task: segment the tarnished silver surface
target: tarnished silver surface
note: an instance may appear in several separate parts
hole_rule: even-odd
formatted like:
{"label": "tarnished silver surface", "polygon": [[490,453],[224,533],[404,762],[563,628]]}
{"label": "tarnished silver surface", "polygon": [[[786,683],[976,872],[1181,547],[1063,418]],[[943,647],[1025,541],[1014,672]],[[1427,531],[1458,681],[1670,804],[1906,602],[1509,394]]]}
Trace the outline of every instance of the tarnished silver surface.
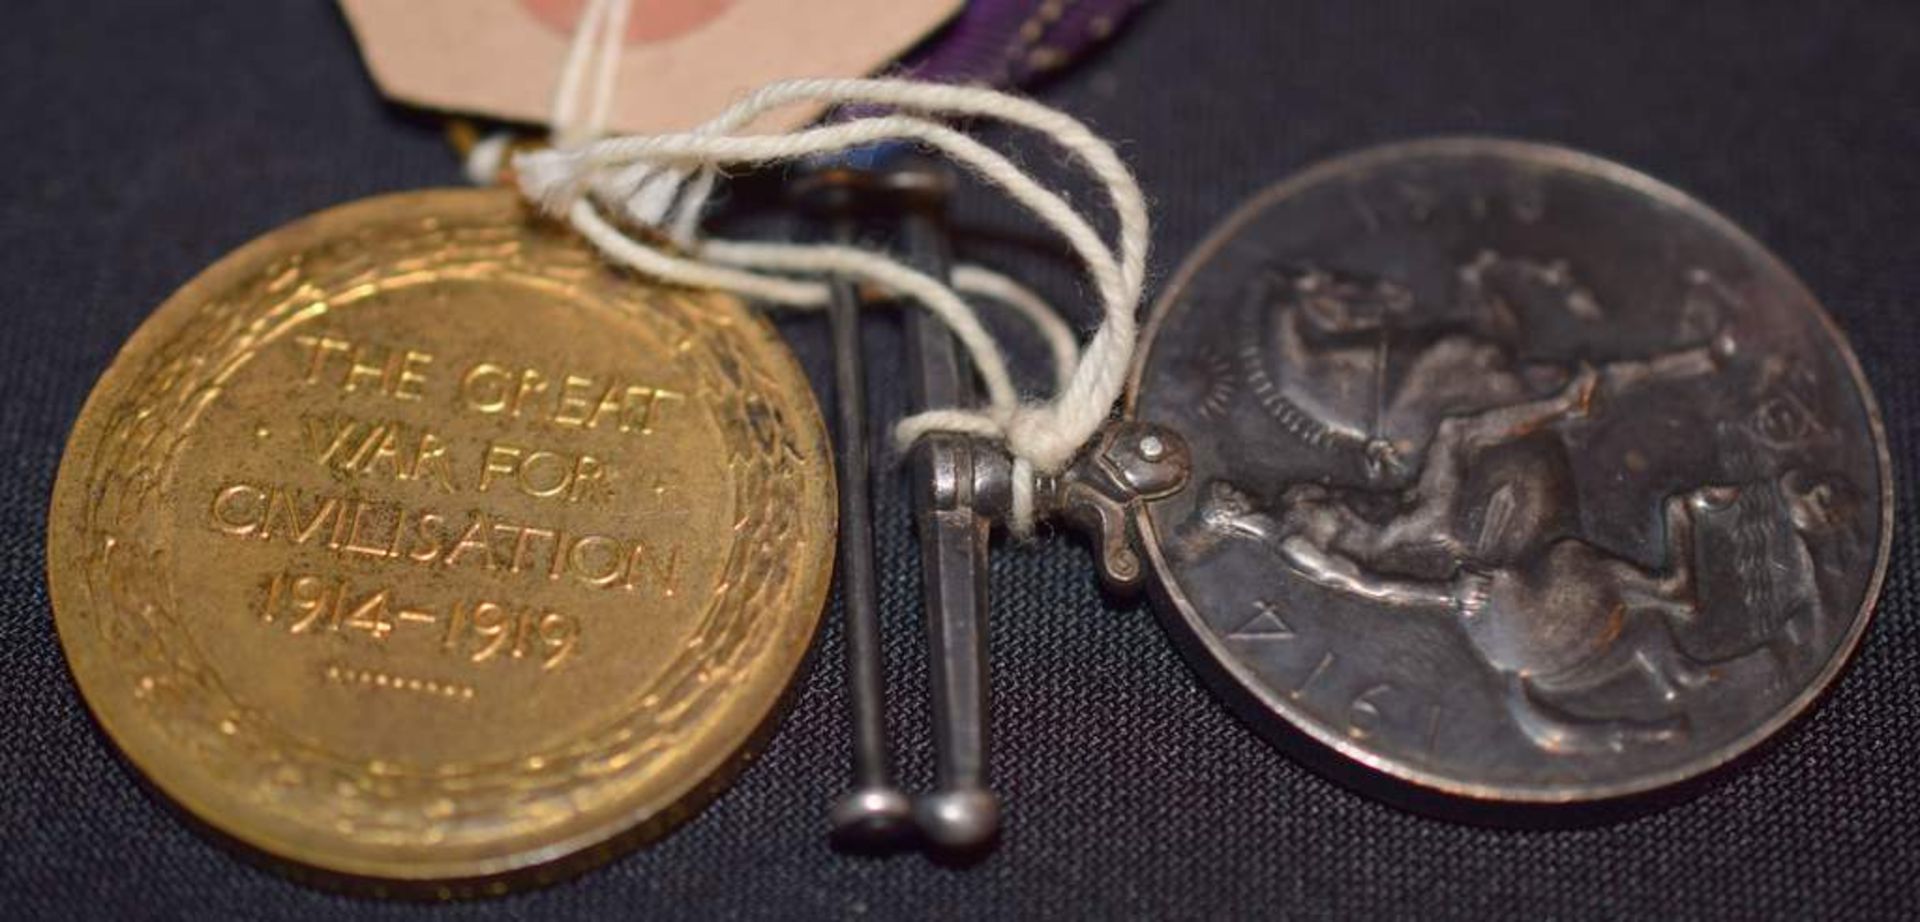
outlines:
{"label": "tarnished silver surface", "polygon": [[1623,167],[1559,148],[1457,138],[1374,149],[1318,166],[1256,198],[1190,258],[1155,311],[1129,400],[1132,418],[1184,434],[1194,466],[1185,490],[1134,506],[1163,618],[1192,661],[1260,729],[1290,741],[1305,735],[1422,793],[1541,803],[1585,801],[1644,792],[1705,773],[1757,744],[1809,705],[1843,667],[1867,623],[1889,547],[1891,488],[1877,409],[1847,345],[1811,294],[1760,244],[1687,196]]}
{"label": "tarnished silver surface", "polygon": [[[867,501],[866,425],[857,322],[859,296],[849,280],[836,280],[830,316],[834,325],[843,472],[841,570],[847,614],[850,692],[855,728],[855,790],[835,807],[835,837],[848,847],[884,851],[907,843],[909,831],[944,860],[969,861],[983,857],[998,836],[1001,802],[989,785],[987,634],[989,606],[986,559],[991,528],[1011,504],[1011,462],[1004,452],[974,437],[945,432],[919,440],[912,451],[912,479],[921,554],[922,598],[927,627],[935,751],[934,790],[909,800],[893,783],[885,723],[884,668],[874,586],[870,507]],[[930,162],[909,156],[874,171],[838,165],[815,173],[800,185],[800,197],[815,210],[832,217],[842,242],[856,234],[858,218],[895,225],[905,260],[930,276],[946,277],[951,256],[944,224],[952,177]],[[930,315],[915,311],[907,319],[908,354],[915,403],[920,409],[967,406],[975,400],[967,367],[950,331]]]}

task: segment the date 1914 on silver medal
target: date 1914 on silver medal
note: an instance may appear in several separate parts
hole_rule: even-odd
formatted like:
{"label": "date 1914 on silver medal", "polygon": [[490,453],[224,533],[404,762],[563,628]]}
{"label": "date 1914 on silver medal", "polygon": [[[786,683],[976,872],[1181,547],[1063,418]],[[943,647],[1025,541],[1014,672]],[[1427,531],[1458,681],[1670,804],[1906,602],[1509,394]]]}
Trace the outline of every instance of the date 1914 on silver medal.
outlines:
{"label": "date 1914 on silver medal", "polygon": [[1128,421],[1107,433],[1108,487],[1177,453],[1186,470],[1177,489],[1137,491],[1123,503],[1144,562],[1115,538],[1104,545],[1107,576],[1152,582],[1163,621],[1200,672],[1257,728],[1332,765],[1365,764],[1364,781],[1443,801],[1588,802],[1642,793],[1702,775],[1750,749],[1807,708],[1844,666],[1866,627],[1889,549],[1892,502],[1885,443],[1873,397],[1844,339],[1807,289],[1754,239],[1687,196],[1619,165],[1562,149],[1500,140],[1444,139],[1374,149],[1317,166],[1248,203],[1186,263],[1155,310],[1131,392]]}

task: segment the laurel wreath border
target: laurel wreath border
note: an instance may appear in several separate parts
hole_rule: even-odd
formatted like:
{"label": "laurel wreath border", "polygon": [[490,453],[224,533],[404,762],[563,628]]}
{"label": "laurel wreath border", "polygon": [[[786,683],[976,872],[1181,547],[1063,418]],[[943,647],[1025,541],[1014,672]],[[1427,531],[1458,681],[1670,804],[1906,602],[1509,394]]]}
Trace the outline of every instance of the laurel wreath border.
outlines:
{"label": "laurel wreath border", "polygon": [[[522,209],[504,196],[478,220],[426,217],[375,224],[268,261],[236,286],[190,308],[193,317],[142,359],[123,398],[106,407],[101,437],[85,451],[84,590],[92,603],[76,614],[100,635],[147,718],[214,777],[287,820],[362,847],[481,846],[558,829],[596,808],[631,799],[652,767],[726,703],[725,689],[773,642],[807,643],[814,617],[798,637],[777,613],[808,603],[793,543],[807,540],[805,516],[819,507],[822,424],[808,402],[761,357],[780,346],[770,328],[738,306],[636,282],[605,267],[585,245],[554,228],[529,235]],[[450,277],[503,281],[561,292],[660,324],[696,394],[719,426],[734,474],[735,539],[694,635],[624,719],[562,747],[508,761],[416,768],[342,758],[302,742],[235,697],[196,649],[179,617],[161,495],[200,414],[259,350],[316,317],[397,287]]]}

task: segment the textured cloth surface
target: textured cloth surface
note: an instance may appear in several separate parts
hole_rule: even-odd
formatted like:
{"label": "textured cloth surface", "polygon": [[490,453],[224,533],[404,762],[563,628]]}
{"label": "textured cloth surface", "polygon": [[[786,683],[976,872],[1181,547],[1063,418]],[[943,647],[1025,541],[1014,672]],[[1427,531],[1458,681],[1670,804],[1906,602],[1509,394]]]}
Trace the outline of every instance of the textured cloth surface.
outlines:
{"label": "textured cloth surface", "polygon": [[[14,0],[0,15],[0,121],[9,131],[0,183],[0,272],[6,305],[0,367],[0,811],[0,918],[326,918],[1218,916],[1628,918],[1912,918],[1920,914],[1920,618],[1911,512],[1903,513],[1877,623],[1833,696],[1761,756],[1693,799],[1623,823],[1546,833],[1476,828],[1398,812],[1319,777],[1260,742],[1198,685],[1144,608],[1101,598],[1083,545],[1056,538],[994,555],[994,771],[1007,803],[1005,841],[981,864],[956,870],[908,854],[881,861],[840,856],[825,845],[826,807],[848,780],[839,632],[831,626],[770,749],[725,795],[668,839],[571,882],[527,894],[448,907],[382,903],[318,893],[238,861],[190,829],[139,784],[87,718],[57,647],[42,576],[45,508],[64,436],[89,388],[126,337],[169,292],[237,244],[310,211],[374,193],[458,182],[436,118],[394,110],[377,99],[333,6],[318,1],[230,3]],[[1149,6],[1110,49],[1040,93],[1120,141],[1157,205],[1159,279],[1243,196],[1320,157],[1367,144],[1439,132],[1511,135],[1566,143],[1625,161],[1689,190],[1754,231],[1806,279],[1850,335],[1885,407],[1897,483],[1913,483],[1920,296],[1920,5],[1890,2],[1352,2],[1348,0],[1172,0]],[[879,494],[882,593],[907,781],[924,785],[929,763],[914,551],[897,471]],[[975,255],[1074,300],[1076,287],[1001,208],[965,205]],[[867,326],[877,425],[902,410],[899,325],[883,317]],[[817,382],[827,380],[825,337],[817,319],[783,324]],[[1027,165],[1052,171],[1048,155],[1027,147]]]}

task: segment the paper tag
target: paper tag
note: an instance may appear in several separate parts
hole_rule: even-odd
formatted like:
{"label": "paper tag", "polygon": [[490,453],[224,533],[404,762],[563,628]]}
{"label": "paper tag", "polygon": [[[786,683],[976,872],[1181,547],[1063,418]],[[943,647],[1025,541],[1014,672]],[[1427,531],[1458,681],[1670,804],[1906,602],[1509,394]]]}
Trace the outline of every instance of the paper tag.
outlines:
{"label": "paper tag", "polygon": [[[787,77],[857,77],[884,66],[955,13],[964,0],[834,0],[825,3],[782,0],[633,0],[610,127],[619,132],[681,131],[702,122],[758,86]],[[374,79],[386,96],[414,105],[525,122],[543,122],[549,117],[562,63],[586,0],[340,0]],[[755,126],[768,131],[803,124],[819,112],[797,108],[770,115]]]}

